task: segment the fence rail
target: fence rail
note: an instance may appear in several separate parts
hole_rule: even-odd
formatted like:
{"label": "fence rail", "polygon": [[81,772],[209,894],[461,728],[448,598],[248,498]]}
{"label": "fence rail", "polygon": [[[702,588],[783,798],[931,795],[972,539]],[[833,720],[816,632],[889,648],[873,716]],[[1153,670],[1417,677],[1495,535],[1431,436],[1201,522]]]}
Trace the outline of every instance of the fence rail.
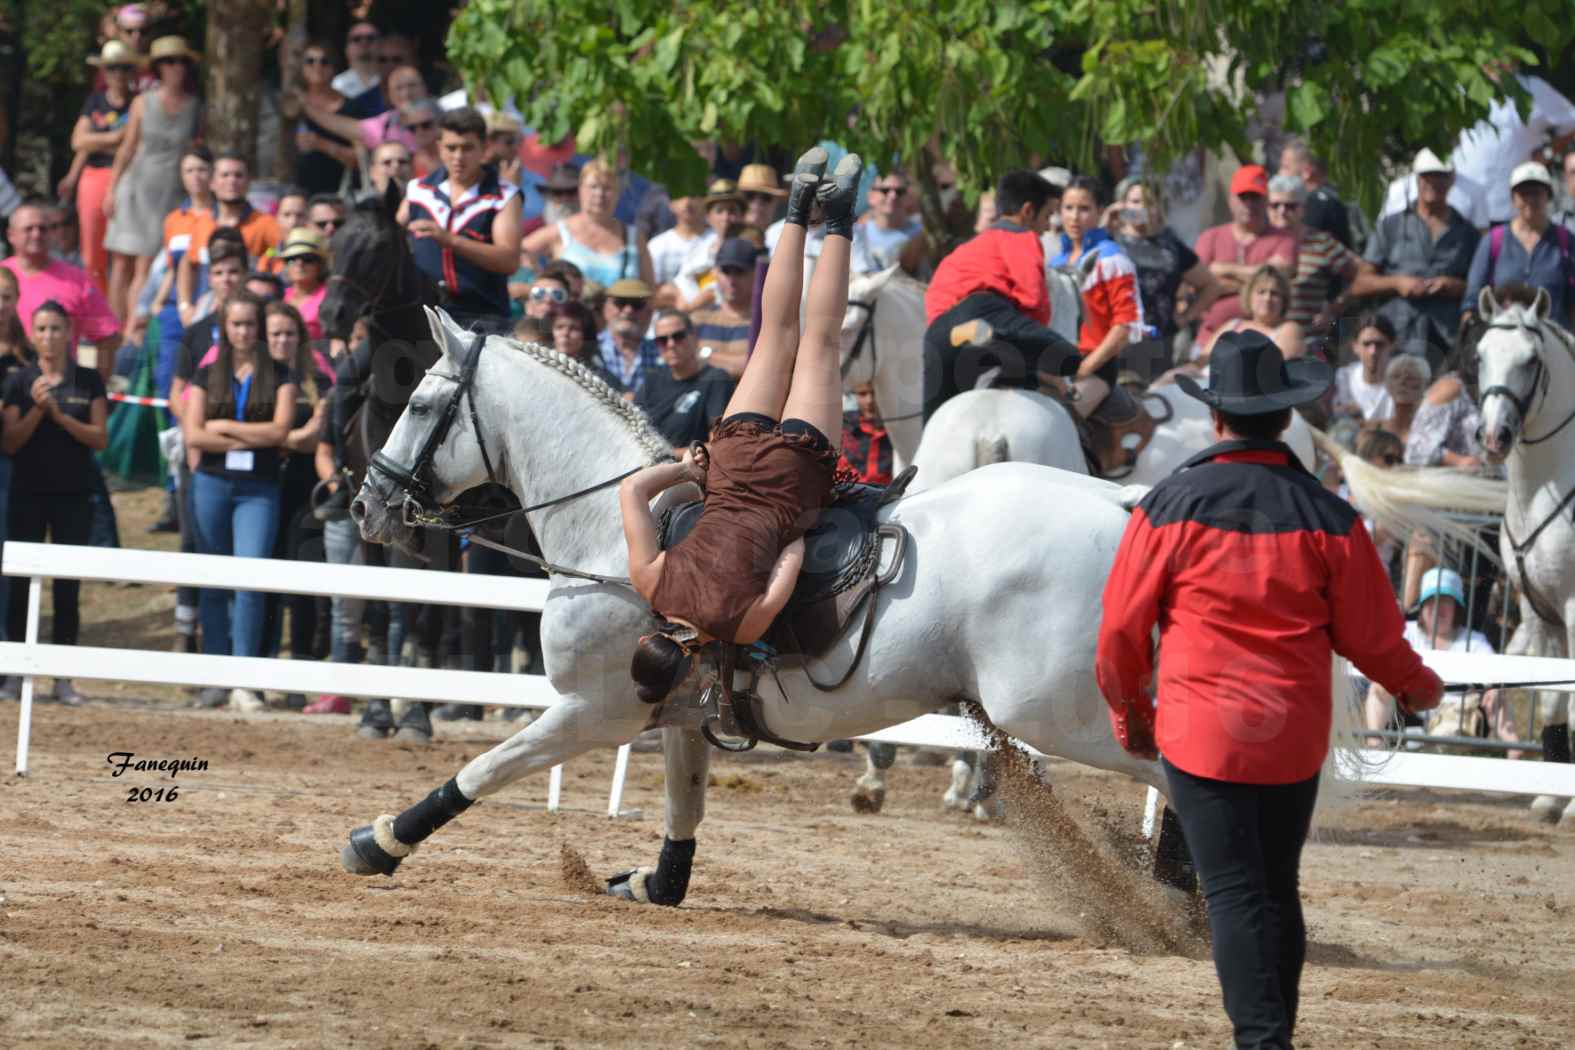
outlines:
{"label": "fence rail", "polygon": [[[25,776],[33,708],[33,677],[67,677],[195,686],[240,686],[286,692],[322,692],[358,696],[395,696],[424,701],[477,703],[542,710],[557,702],[546,676],[358,665],[353,675],[336,663],[39,644],[43,579],[53,577],[163,585],[184,585],[532,611],[541,610],[549,587],[545,581],[362,566],[311,564],[280,560],[7,542],[4,554],[7,575],[30,577],[25,640],[0,643],[0,673],[24,676],[15,771]],[[1361,779],[1368,783],[1518,794],[1549,794],[1575,798],[1575,766],[1454,756],[1366,751]],[[1423,659],[1448,682],[1562,682],[1555,688],[1575,692],[1575,660],[1428,651]],[[971,723],[959,717],[930,714],[859,738],[911,746],[979,751],[985,742]],[[630,747],[625,744],[615,759],[608,813],[618,815]],[[562,770],[555,770],[549,781],[549,809],[556,809]]]}

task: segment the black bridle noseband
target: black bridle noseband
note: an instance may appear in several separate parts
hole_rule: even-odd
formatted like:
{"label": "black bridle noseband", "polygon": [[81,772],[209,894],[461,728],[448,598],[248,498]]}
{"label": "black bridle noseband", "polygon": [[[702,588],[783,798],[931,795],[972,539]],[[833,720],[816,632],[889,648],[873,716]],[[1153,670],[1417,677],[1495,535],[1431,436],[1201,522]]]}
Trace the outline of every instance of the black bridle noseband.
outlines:
{"label": "black bridle noseband", "polygon": [[436,453],[446,440],[454,424],[462,401],[469,400],[471,424],[490,482],[496,483],[497,478],[481,426],[472,388],[486,337],[486,332],[477,332],[467,350],[458,377],[433,370],[426,374],[457,384],[455,394],[447,402],[433,427],[425,435],[414,459],[409,465],[400,463],[380,449],[371,456],[367,478],[386,503],[392,503],[393,493],[372,480],[376,474],[403,491],[402,517],[407,526],[451,525],[445,512],[436,500],[433,488],[433,466]]}

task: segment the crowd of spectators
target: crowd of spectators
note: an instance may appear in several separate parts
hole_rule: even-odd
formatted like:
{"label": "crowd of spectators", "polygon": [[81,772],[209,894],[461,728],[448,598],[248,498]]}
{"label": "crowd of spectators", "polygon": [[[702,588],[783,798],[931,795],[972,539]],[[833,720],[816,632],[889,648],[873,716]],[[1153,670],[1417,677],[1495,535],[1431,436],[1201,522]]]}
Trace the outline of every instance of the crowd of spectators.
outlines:
{"label": "crowd of spectators", "polygon": [[[181,36],[152,34],[146,10],[129,4],[113,10],[98,51],[85,59],[93,84],[71,133],[72,162],[54,195],[12,202],[6,222],[11,255],[0,263],[0,525],[12,537],[87,543],[108,499],[93,451],[104,448],[112,374],[146,370],[180,440],[161,529],[180,532],[183,551],[360,562],[370,557],[343,519],[315,521],[312,489],[343,477],[330,435],[346,376],[364,375],[355,340],[334,340],[320,322],[336,234],[356,200],[395,192],[415,263],[439,286],[443,305],[461,322],[549,345],[589,367],[648,414],[677,452],[708,434],[747,361],[761,277],[779,232],[786,193],[773,151],[705,143],[711,174],[704,187],[662,187],[563,142],[545,143],[514,114],[440,94],[415,40],[361,20],[339,41],[310,41],[298,50],[298,81],[280,91],[295,149],[290,184],[257,186],[245,155],[211,151],[199,81],[203,57]],[[1204,370],[1219,334],[1247,329],[1268,334],[1288,357],[1321,354],[1339,368],[1334,391],[1308,413],[1378,464],[1482,469],[1474,409],[1458,355],[1480,288],[1516,283],[1547,291],[1559,324],[1575,319],[1575,152],[1575,107],[1539,78],[1520,75],[1535,102],[1528,117],[1504,100],[1451,150],[1418,149],[1373,222],[1331,185],[1322,159],[1302,141],[1288,141],[1267,166],[1248,161],[1222,179],[1228,222],[1206,225],[1197,165],[1147,172],[1139,149],[1088,175],[1045,168],[1059,198],[1043,248],[1048,266],[1077,270],[1084,304],[1080,349],[1098,359],[1113,388]],[[351,659],[373,626],[373,651],[393,660],[410,626],[376,620],[358,604],[182,589],[176,600],[176,629],[183,651]],[[917,187],[901,165],[870,166],[851,259],[855,274],[897,267],[923,281],[954,237],[924,226]],[[891,448],[870,388],[852,397],[843,437],[843,466],[871,483],[891,478]],[[54,640],[76,640],[75,584],[56,583]],[[926,165],[949,208],[957,193],[941,145]],[[199,702],[259,709],[260,695],[206,691]],[[521,625],[500,620],[482,632],[499,655]],[[511,571],[489,552],[469,550],[474,572]],[[979,202],[978,232],[997,221],[989,193]],[[344,698],[326,697],[307,710],[348,711]],[[19,589],[12,588],[6,623],[18,631]],[[96,369],[78,360],[87,345],[97,350]],[[1387,537],[1398,564],[1407,544]],[[1169,219],[1185,208],[1185,235]],[[1425,563],[1407,573],[1416,592]]]}

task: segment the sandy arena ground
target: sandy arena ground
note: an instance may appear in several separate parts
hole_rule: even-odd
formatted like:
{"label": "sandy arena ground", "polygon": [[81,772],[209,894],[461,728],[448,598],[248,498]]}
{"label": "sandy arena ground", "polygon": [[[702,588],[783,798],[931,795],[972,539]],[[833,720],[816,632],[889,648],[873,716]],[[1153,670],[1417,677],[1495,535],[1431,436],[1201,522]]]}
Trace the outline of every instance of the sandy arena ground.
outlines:
{"label": "sandy arena ground", "polygon": [[[175,699],[84,681],[84,692],[107,698],[78,709],[36,708],[30,778],[0,777],[0,1046],[38,1047],[892,1047],[1221,1048],[1230,1042],[1207,958],[1122,948],[1091,932],[1076,900],[1125,890],[1059,885],[1029,859],[1020,833],[940,811],[944,771],[898,763],[884,814],[855,816],[846,800],[858,761],[847,755],[718,757],[689,900],[678,910],[633,906],[593,895],[564,872],[566,847],[602,876],[655,859],[662,831],[661,757],[636,753],[625,801],[642,819],[605,817],[611,753],[580,758],[566,769],[565,813],[544,813],[546,774],[518,783],[441,831],[390,880],[343,875],[337,853],[349,828],[414,801],[507,732],[496,722],[440,725],[438,743],[420,752],[354,738],[349,717],[185,711]],[[1341,815],[1305,855],[1304,880],[1312,944],[1297,1045],[1305,1050],[1568,1047],[1575,1043],[1575,833],[1533,824],[1520,803],[1410,791],[1369,801]],[[168,599],[145,588],[90,588],[85,644],[168,645]],[[1142,790],[1123,779],[1057,763],[1051,773],[1061,797],[1093,799],[1138,822]],[[111,772],[105,756],[120,750],[145,758],[205,758],[207,772],[179,774],[177,801],[128,803],[131,789],[169,787],[168,775]],[[19,705],[0,703],[0,740],[14,741]]]}

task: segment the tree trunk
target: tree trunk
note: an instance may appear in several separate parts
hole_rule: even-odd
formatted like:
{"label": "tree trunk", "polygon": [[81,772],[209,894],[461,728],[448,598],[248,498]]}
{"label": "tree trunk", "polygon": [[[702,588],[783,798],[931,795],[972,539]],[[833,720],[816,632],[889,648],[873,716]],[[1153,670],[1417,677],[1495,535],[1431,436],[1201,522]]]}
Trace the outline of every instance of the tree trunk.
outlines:
{"label": "tree trunk", "polygon": [[234,151],[245,157],[255,172],[259,105],[263,89],[262,76],[263,56],[275,6],[272,0],[210,0],[204,63],[207,71],[206,142],[216,151]]}
{"label": "tree trunk", "polygon": [[300,114],[300,107],[293,94],[294,89],[301,84],[300,73],[302,52],[308,41],[308,0],[287,0],[287,16],[285,38],[280,49],[280,70],[281,90],[277,99],[281,123],[275,167],[276,177],[287,183],[294,182],[297,154],[294,130]]}

